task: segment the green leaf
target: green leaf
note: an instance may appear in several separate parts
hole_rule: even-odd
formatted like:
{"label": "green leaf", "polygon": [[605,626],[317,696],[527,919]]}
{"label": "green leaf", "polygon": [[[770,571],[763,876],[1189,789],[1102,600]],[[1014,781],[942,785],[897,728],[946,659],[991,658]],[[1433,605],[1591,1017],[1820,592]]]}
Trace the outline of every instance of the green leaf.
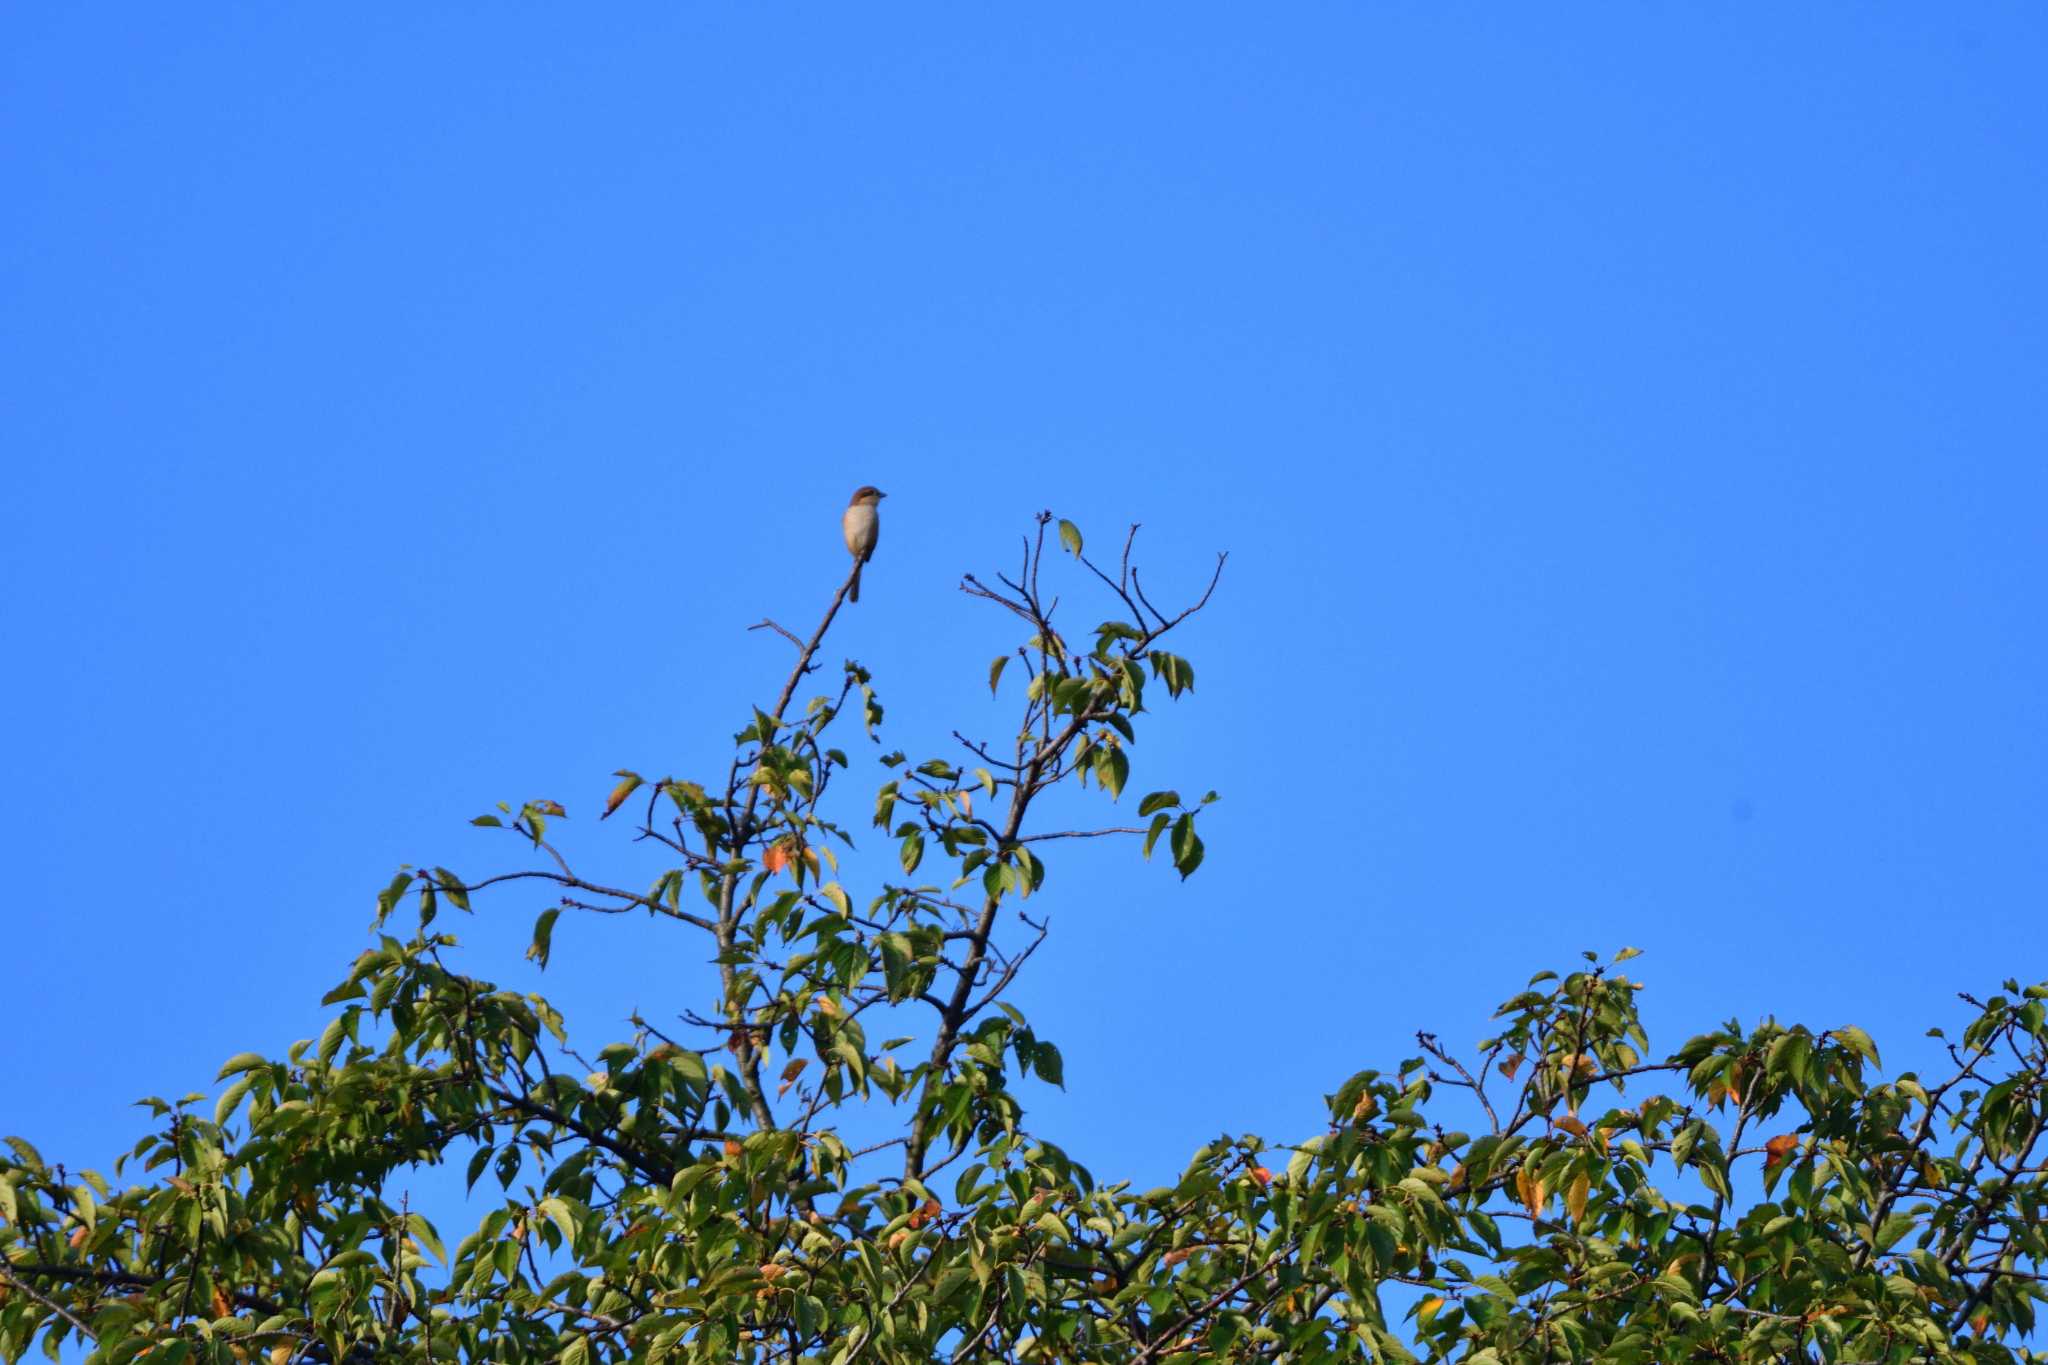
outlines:
{"label": "green leaf", "polygon": [[1063,547],[1070,553],[1078,557],[1082,553],[1083,542],[1081,533],[1073,522],[1062,519],[1059,523],[1059,536]]}
{"label": "green leaf", "polygon": [[1195,832],[1195,812],[1187,811],[1180,815],[1173,825],[1172,844],[1175,867],[1184,880],[1198,868],[1204,858],[1204,846]]}
{"label": "green leaf", "polygon": [[434,872],[441,885],[441,890],[457,908],[465,912],[472,912],[465,885],[460,878],[445,867],[435,867]]}
{"label": "green leaf", "polygon": [[536,1211],[550,1220],[561,1231],[565,1246],[574,1246],[577,1232],[577,1219],[568,1204],[561,1197],[551,1197],[541,1200]]}
{"label": "green leaf", "polygon": [[1141,802],[1138,808],[1138,814],[1142,817],[1147,817],[1162,809],[1180,804],[1180,793],[1173,791],[1159,791],[1147,795]]}
{"label": "green leaf", "polygon": [[254,1075],[244,1074],[222,1094],[215,1108],[215,1124],[224,1126],[253,1086],[255,1079]]}
{"label": "green leaf", "polygon": [[1007,654],[995,657],[989,669],[988,678],[989,687],[992,696],[996,695],[1000,679],[1011,657]]}
{"label": "green leaf", "polygon": [[398,901],[404,892],[414,879],[411,873],[400,871],[377,897],[377,921],[380,925],[395,908]]}
{"label": "green leaf", "polygon": [[1127,753],[1120,747],[1098,749],[1095,761],[1095,772],[1098,780],[1114,800],[1118,799],[1128,777],[1130,764]]}
{"label": "green leaf", "polygon": [[1173,821],[1172,813],[1163,811],[1154,815],[1143,844],[1143,855],[1148,861],[1159,837]]}
{"label": "green leaf", "polygon": [[544,969],[548,964],[550,956],[552,931],[560,912],[559,906],[543,911],[536,920],[531,944],[525,955]]}
{"label": "green leaf", "polygon": [[445,1266],[447,1260],[447,1254],[442,1240],[434,1226],[422,1215],[416,1213],[408,1215],[407,1219],[412,1235]]}
{"label": "green leaf", "polygon": [[1859,1027],[1845,1026],[1833,1030],[1832,1035],[1853,1051],[1868,1061],[1874,1066],[1881,1066],[1877,1047],[1869,1035]]}
{"label": "green leaf", "polygon": [[352,1008],[331,1020],[324,1030],[318,1043],[317,1056],[322,1063],[330,1063],[349,1034],[350,1025],[356,1010]]}

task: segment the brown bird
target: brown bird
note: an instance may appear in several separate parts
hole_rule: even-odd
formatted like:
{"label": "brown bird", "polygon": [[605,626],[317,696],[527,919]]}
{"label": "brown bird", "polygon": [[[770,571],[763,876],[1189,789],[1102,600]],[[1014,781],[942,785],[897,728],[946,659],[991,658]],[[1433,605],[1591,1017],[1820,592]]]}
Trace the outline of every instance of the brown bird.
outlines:
{"label": "brown bird", "polygon": [[846,548],[857,562],[847,599],[850,603],[859,601],[860,567],[871,559],[879,538],[878,502],[887,495],[871,485],[864,485],[855,491],[842,517],[842,527]]}

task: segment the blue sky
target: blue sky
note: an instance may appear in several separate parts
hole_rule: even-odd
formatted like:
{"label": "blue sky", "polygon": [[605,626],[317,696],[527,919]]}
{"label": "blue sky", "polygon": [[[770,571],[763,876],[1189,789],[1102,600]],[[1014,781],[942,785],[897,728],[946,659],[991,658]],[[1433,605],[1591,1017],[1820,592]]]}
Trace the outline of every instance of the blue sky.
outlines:
{"label": "blue sky", "polygon": [[[10,948],[1,1126],[76,1164],[106,1164],[139,1130],[132,1098],[203,1088],[226,1055],[318,1033],[317,999],[364,943],[374,892],[402,860],[483,872],[515,854],[465,822],[496,800],[550,795],[588,816],[620,766],[706,775],[787,662],[757,619],[812,622],[844,569],[836,516],[857,483],[889,490],[883,547],[832,648],[875,670],[897,746],[938,753],[955,724],[990,726],[984,671],[1007,632],[955,590],[959,573],[1006,566],[1030,514],[1051,506],[1106,542],[1131,521],[1162,593],[1193,589],[1227,547],[1226,582],[1185,645],[1200,683],[1141,740],[1134,787],[1219,788],[1205,869],[1185,887],[1126,848],[1072,850],[1051,861],[1053,933],[1019,999],[1067,1055],[1067,1092],[1028,1091],[1035,1124],[1106,1173],[1164,1174],[1218,1130],[1305,1134],[1344,1075],[1410,1055],[1418,1026],[1468,1044],[1531,971],[1634,943],[1659,1045],[1735,1016],[1867,1025],[1895,1063],[1927,1056],[1921,1030],[1960,1017],[1952,992],[2044,975],[2048,519],[2048,180],[2048,17],[2030,5],[1550,11],[1339,4],[1263,7],[650,6],[609,11],[10,5],[0,16],[0,504]],[[462,926],[480,974],[549,991],[589,1047],[701,998],[701,945],[641,924],[564,922],[545,981],[518,959],[535,904],[512,897]],[[570,836],[591,869],[643,868],[610,829]]]}

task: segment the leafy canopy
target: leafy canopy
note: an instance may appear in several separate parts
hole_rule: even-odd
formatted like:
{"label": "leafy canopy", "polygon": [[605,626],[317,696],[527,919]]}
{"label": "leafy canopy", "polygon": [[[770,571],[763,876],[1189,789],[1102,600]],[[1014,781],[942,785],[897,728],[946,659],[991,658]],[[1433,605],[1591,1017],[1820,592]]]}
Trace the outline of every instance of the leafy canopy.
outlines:
{"label": "leafy canopy", "polygon": [[[1196,687],[1193,664],[1167,648],[1210,597],[1164,612],[1147,597],[1127,538],[1113,567],[1089,559],[1077,527],[1041,516],[1015,573],[962,588],[1015,620],[1022,643],[987,666],[988,688],[1016,699],[1015,734],[921,761],[890,752],[874,803],[845,794],[855,764],[835,742],[851,718],[874,738],[883,717],[870,674],[853,662],[799,705],[847,585],[807,639],[772,623],[798,653],[774,703],[748,717],[725,774],[707,781],[621,772],[601,815],[627,814],[669,865],[644,891],[585,876],[547,836],[566,808],[538,800],[478,818],[517,842],[521,864],[471,881],[441,866],[404,868],[378,896],[379,936],[327,998],[325,1027],[280,1059],[244,1053],[223,1066],[216,1100],[148,1101],[155,1122],[109,1178],[51,1163],[18,1137],[0,1162],[0,1355],[87,1353],[92,1361],[274,1361],[1108,1362],[2025,1360],[2041,1290],[2046,987],[2013,984],[1974,1007],[1939,1076],[1885,1075],[1862,1029],[1729,1025],[1653,1053],[1620,957],[1538,977],[1499,1009],[1491,1036],[1465,1052],[1419,1033],[1417,1055],[1334,1086],[1326,1129],[1293,1143],[1219,1136],[1160,1189],[1100,1179],[1025,1127],[1020,1087],[1063,1080],[1061,1051],[1004,998],[1046,932],[1036,908],[1061,841],[1110,834],[1188,877],[1202,865],[1202,799],[1129,791],[1139,725]],[[522,884],[548,893],[528,955],[546,966],[560,914],[650,914],[706,941],[703,996],[583,1059],[548,1001],[456,970],[449,921]],[[444,1162],[464,1168],[482,1219],[452,1246],[406,1194],[408,1172]],[[856,890],[840,880],[839,854],[863,819],[893,844],[901,872]],[[1064,572],[1107,599],[1111,618],[1067,636],[1045,580]],[[1048,795],[1063,788],[1135,813],[1134,824],[1049,829]]]}

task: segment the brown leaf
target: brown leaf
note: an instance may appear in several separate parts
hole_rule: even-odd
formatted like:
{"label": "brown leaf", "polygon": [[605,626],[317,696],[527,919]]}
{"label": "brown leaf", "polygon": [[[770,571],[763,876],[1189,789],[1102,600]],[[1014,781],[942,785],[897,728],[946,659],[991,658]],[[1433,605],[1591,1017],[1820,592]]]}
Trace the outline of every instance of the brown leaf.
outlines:
{"label": "brown leaf", "polygon": [[77,1248],[84,1242],[89,1234],[87,1227],[81,1224],[69,1235],[68,1242],[72,1248]]}
{"label": "brown leaf", "polygon": [[232,1298],[225,1289],[219,1286],[215,1286],[212,1291],[212,1304],[216,1318],[226,1318],[234,1315],[234,1304]]}
{"label": "brown leaf", "polygon": [[791,863],[791,853],[786,841],[779,840],[764,851],[763,864],[767,872],[772,875],[781,873]]}
{"label": "brown leaf", "polygon": [[1587,1125],[1573,1115],[1569,1114],[1551,1119],[1553,1126],[1581,1138],[1585,1137],[1589,1131]]}
{"label": "brown leaf", "polygon": [[1766,1168],[1770,1168],[1789,1158],[1798,1145],[1799,1140],[1796,1134],[1786,1133],[1771,1138],[1764,1144],[1767,1157]]}
{"label": "brown leaf", "polygon": [[608,818],[642,783],[642,779],[634,774],[621,772],[622,781],[609,794],[603,808],[600,819]]}
{"label": "brown leaf", "polygon": [[1500,1064],[1499,1069],[1501,1074],[1506,1078],[1512,1080],[1525,1059],[1521,1054],[1516,1054]]}

